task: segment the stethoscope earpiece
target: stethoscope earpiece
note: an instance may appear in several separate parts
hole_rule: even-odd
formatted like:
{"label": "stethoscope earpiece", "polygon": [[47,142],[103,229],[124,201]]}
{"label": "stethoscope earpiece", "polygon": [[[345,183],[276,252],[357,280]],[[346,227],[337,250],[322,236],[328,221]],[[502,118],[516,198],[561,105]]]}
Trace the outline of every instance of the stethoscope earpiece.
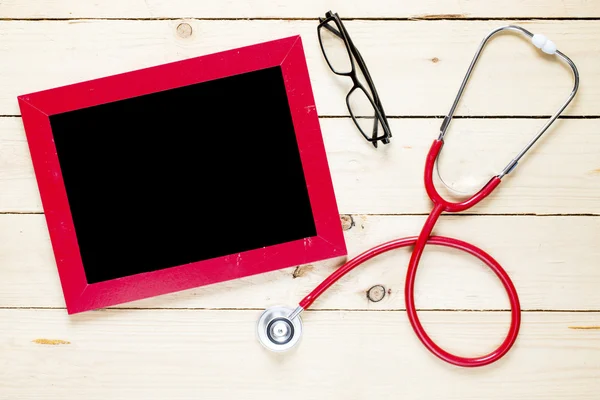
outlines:
{"label": "stethoscope earpiece", "polygon": [[260,317],[257,324],[257,333],[259,340],[264,347],[271,351],[277,352],[281,352],[289,350],[297,344],[301,337],[302,333],[302,322],[300,316],[292,309],[281,306],[274,306],[265,310]]}

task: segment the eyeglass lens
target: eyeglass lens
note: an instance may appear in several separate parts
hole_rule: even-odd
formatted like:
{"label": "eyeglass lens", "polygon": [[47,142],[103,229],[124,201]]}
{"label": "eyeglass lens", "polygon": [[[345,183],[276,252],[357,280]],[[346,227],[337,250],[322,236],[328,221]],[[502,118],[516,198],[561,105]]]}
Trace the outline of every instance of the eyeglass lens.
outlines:
{"label": "eyeglass lens", "polygon": [[[352,70],[352,64],[349,52],[343,39],[335,34],[325,26],[320,26],[318,31],[322,47],[323,53],[331,69],[337,74],[349,74]],[[333,19],[325,23],[339,33],[340,29]]]}
{"label": "eyeglass lens", "polygon": [[374,107],[362,87],[357,87],[348,94],[348,107],[352,117],[357,126],[365,137],[369,139],[373,137],[374,128],[375,130],[376,137],[382,137],[385,133]]}

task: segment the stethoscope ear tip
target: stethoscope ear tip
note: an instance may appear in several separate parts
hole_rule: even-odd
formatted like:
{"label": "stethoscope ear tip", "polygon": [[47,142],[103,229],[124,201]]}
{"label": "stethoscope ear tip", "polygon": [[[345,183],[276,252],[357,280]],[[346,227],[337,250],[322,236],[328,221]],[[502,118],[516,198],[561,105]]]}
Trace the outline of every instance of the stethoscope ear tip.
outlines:
{"label": "stethoscope ear tip", "polygon": [[265,310],[261,315],[257,324],[257,335],[260,342],[266,349],[275,352],[282,352],[287,351],[294,347],[300,340],[302,333],[302,322],[299,314],[292,319],[288,318],[295,310],[281,306],[273,306]]}

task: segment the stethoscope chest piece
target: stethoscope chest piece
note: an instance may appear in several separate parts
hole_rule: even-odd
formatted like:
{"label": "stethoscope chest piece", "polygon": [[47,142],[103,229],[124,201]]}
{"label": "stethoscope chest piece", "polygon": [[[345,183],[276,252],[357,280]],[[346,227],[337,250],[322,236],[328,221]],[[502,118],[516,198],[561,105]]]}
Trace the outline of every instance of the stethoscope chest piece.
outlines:
{"label": "stethoscope chest piece", "polygon": [[257,326],[257,333],[259,340],[264,347],[271,351],[280,352],[289,350],[299,341],[302,334],[302,322],[299,315],[292,319],[287,318],[292,314],[293,310],[289,308],[281,306],[276,306],[268,308],[264,311],[259,319]]}

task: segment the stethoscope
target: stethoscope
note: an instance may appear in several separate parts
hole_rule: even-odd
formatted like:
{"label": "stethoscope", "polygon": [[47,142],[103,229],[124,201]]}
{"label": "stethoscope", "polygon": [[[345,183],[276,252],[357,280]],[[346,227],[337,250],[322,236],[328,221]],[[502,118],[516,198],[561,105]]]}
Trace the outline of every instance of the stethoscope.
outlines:
{"label": "stethoscope", "polygon": [[[328,277],[300,302],[296,309],[279,306],[269,308],[262,313],[258,322],[257,330],[259,341],[268,349],[274,351],[287,351],[299,342],[302,332],[302,323],[300,315],[306,309],[333,284],[356,267],[372,258],[388,251],[408,246],[415,246],[408,265],[405,286],[405,300],[408,317],[414,331],[424,346],[436,356],[449,363],[464,367],[476,367],[493,363],[505,355],[515,343],[520,327],[520,304],[517,292],[509,276],[497,261],[481,249],[469,243],[453,238],[441,236],[430,236],[435,224],[442,212],[460,212],[475,206],[490,194],[500,183],[502,178],[514,170],[520,160],[555,121],[575,96],[579,85],[579,76],[577,68],[571,59],[556,49],[556,45],[543,35],[534,34],[518,26],[504,26],[494,30],[487,35],[480,44],[464,78],[449,113],[443,120],[438,138],[433,143],[426,158],[424,180],[427,193],[433,204],[433,208],[426,221],[418,237],[410,237],[393,240],[379,245],[366,251],[343,265]],[[574,79],[574,87],[568,98],[557,111],[542,127],[535,136],[506,166],[500,173],[493,177],[475,194],[462,202],[451,202],[444,199],[435,188],[433,181],[433,173],[444,142],[445,135],[467,83],[484,47],[491,37],[502,31],[518,32],[528,37],[535,46],[547,54],[558,56],[572,68]],[[414,288],[417,269],[426,245],[435,245],[448,247],[464,251],[479,259],[493,271],[502,283],[510,301],[511,311],[511,321],[507,336],[498,348],[485,355],[471,358],[454,355],[438,346],[429,336],[421,324],[415,305]]]}

